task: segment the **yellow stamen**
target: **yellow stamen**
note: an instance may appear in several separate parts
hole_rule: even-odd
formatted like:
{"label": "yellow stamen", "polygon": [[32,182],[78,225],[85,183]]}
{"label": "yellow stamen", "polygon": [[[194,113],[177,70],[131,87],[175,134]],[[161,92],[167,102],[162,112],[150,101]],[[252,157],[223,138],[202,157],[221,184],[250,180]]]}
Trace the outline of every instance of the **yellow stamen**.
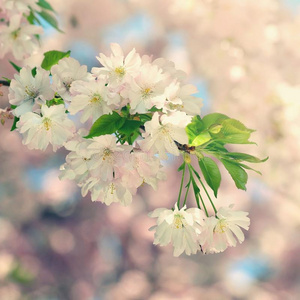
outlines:
{"label": "yellow stamen", "polygon": [[145,88],[142,92],[142,97],[145,98],[149,97],[153,92],[151,89],[152,88]]}
{"label": "yellow stamen", "polygon": [[52,121],[48,118],[46,118],[43,120],[43,124],[46,130],[49,131],[50,130],[52,123],[51,125]]}
{"label": "yellow stamen", "polygon": [[100,94],[94,94],[90,100],[90,103],[94,104],[99,103],[102,101],[102,98]]}
{"label": "yellow stamen", "polygon": [[125,67],[120,66],[120,67],[115,68],[115,72],[119,77],[123,77],[124,76],[126,72],[124,68]]}
{"label": "yellow stamen", "polygon": [[228,225],[228,224],[225,219],[220,219],[215,228],[214,227],[214,232],[219,233],[223,233],[225,232]]}
{"label": "yellow stamen", "polygon": [[178,214],[174,215],[173,227],[174,225],[175,229],[182,229],[180,228],[184,227],[184,225],[185,221],[183,216],[179,214]]}

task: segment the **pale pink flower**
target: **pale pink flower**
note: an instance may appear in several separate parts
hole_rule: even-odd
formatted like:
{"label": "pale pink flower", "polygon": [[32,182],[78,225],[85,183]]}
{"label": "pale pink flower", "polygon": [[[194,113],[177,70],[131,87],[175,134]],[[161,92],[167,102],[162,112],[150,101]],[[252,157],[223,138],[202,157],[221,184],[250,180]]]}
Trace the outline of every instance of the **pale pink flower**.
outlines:
{"label": "pale pink flower", "polygon": [[163,74],[163,70],[154,65],[148,63],[141,66],[139,75],[135,78],[131,80],[126,88],[121,92],[121,96],[129,99],[132,114],[133,113],[145,113],[154,106],[163,107],[166,97],[164,93],[167,78],[166,74]]}
{"label": "pale pink flower", "polygon": [[203,211],[197,208],[186,209],[186,205],[179,210],[176,203],[173,210],[164,208],[159,208],[150,213],[149,216],[153,218],[157,218],[156,226],[149,229],[155,231],[154,245],[166,246],[171,242],[174,248],[174,256],[179,256],[184,252],[188,255],[195,254],[201,248],[198,240],[198,236],[201,232],[203,223],[204,215]]}
{"label": "pale pink flower", "polygon": [[71,93],[75,94],[68,109],[71,114],[75,114],[82,110],[82,114],[80,120],[83,123],[87,121],[91,117],[95,121],[102,115],[111,113],[112,109],[116,108],[120,101],[120,96],[115,93],[111,93],[106,85],[106,82],[102,79],[95,81],[87,82],[81,81],[75,81],[72,85],[71,89]]}
{"label": "pale pink flower", "polygon": [[19,131],[23,136],[23,144],[27,145],[29,149],[36,149],[45,150],[49,144],[52,144],[54,152],[60,147],[68,140],[73,136],[75,129],[74,123],[70,120],[68,118],[66,114],[64,105],[57,105],[48,107],[44,104],[41,108],[41,112],[42,116],[36,113],[30,112],[21,115],[19,122],[17,123],[17,127]]}
{"label": "pale pink flower", "polygon": [[125,57],[124,53],[119,44],[113,43],[109,46],[111,46],[112,53],[110,57],[108,57],[101,53],[99,55],[97,58],[103,67],[99,68],[94,67],[91,72],[96,76],[101,78],[104,77],[107,81],[111,87],[116,87],[121,85],[132,77],[134,77],[138,74],[141,63],[141,59],[138,53],[137,55],[135,48]]}
{"label": "pale pink flower", "polygon": [[145,133],[142,134],[145,139],[139,142],[140,146],[143,151],[152,151],[159,154],[160,159],[167,159],[167,152],[176,156],[180,154],[175,142],[175,141],[181,144],[188,144],[188,138],[184,127],[177,126],[165,121],[169,121],[164,119],[161,125],[157,111],[153,116],[151,121],[145,122]]}
{"label": "pale pink flower", "polygon": [[46,103],[46,100],[50,100],[54,97],[54,93],[51,87],[50,83],[49,72],[39,67],[37,68],[35,77],[33,77],[30,67],[25,67],[20,70],[20,74],[16,74],[14,80],[13,78],[10,84],[9,93],[8,97],[10,104],[18,106],[14,111],[15,115],[18,116],[30,111],[39,109],[41,105]]}
{"label": "pale pink flower", "polygon": [[216,216],[213,216],[206,219],[203,228],[203,230],[199,237],[199,241],[201,244],[204,253],[215,253],[222,252],[228,247],[235,247],[237,242],[242,243],[244,240],[244,234],[240,228],[241,227],[246,230],[250,229],[249,228],[250,220],[247,216],[249,213],[241,211],[233,211],[232,209],[233,205],[227,207],[222,207],[218,209]]}
{"label": "pale pink flower", "polygon": [[71,101],[72,97],[70,90],[72,83],[77,80],[86,81],[92,80],[92,75],[87,72],[87,66],[81,65],[75,58],[67,57],[60,60],[56,65],[52,66],[51,71],[53,78],[53,87],[54,91],[58,93],[63,99],[67,101]]}
{"label": "pale pink flower", "polygon": [[26,23],[22,23],[22,15],[13,15],[10,19],[9,25],[0,25],[0,59],[4,57],[7,52],[12,52],[15,58],[19,60],[25,59],[35,52],[39,47],[38,41],[35,36],[36,35],[42,34],[43,30],[42,27]]}

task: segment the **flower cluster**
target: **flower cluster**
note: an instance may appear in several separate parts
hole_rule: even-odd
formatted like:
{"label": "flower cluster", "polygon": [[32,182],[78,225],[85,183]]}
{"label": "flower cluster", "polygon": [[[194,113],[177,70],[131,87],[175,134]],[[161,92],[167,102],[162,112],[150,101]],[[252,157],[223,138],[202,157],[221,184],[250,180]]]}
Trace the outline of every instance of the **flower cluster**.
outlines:
{"label": "flower cluster", "polygon": [[171,242],[174,248],[174,256],[178,256],[184,252],[188,255],[193,254],[200,250],[204,253],[214,253],[223,252],[229,246],[236,246],[237,239],[240,243],[244,241],[244,235],[239,226],[248,231],[250,220],[247,216],[248,213],[241,211],[232,211],[232,206],[228,207],[221,207],[215,216],[206,217],[202,210],[198,208],[194,208],[186,209],[186,205],[179,210],[177,204],[175,204],[174,210],[160,208],[153,211],[149,216],[157,219],[157,225],[151,228],[156,230],[154,244],[164,246]]}
{"label": "flower cluster", "polygon": [[41,11],[41,7],[37,4],[38,0],[0,0],[0,14],[1,18],[0,25],[0,59],[3,58],[6,54],[11,52],[16,59],[21,60],[27,58],[39,48],[39,45],[37,35],[40,35],[43,31],[42,27],[40,26],[33,25],[33,20],[30,19],[30,14],[32,17],[35,11]]}
{"label": "flower cluster", "polygon": [[[204,124],[199,116],[202,102],[192,95],[197,91],[195,87],[184,83],[184,73],[176,69],[173,63],[162,58],[153,60],[148,56],[141,57],[134,49],[125,56],[119,44],[111,44],[112,55],[108,56],[100,54],[98,59],[102,66],[93,68],[90,72],[76,60],[63,53],[65,57],[53,63],[47,71],[40,67],[35,68],[23,67],[10,83],[9,100],[13,108],[17,129],[23,137],[23,143],[31,149],[45,150],[50,144],[55,152],[59,147],[64,147],[69,151],[65,164],[61,166],[61,179],[74,180],[81,189],[82,196],[86,196],[90,191],[92,201],[99,201],[109,205],[115,201],[125,206],[130,204],[139,187],[145,183],[156,189],[158,182],[166,177],[162,169],[161,160],[167,159],[169,155],[179,156],[184,153],[183,176],[187,165],[190,172],[190,177],[187,192],[192,182],[198,208],[186,208],[186,197],[181,209],[180,200],[183,178],[180,189],[179,198],[174,210],[157,209],[149,216],[158,217],[154,244],[165,245],[172,242],[175,256],[185,253],[189,255],[201,250],[206,253],[225,251],[227,246],[233,246],[237,243],[232,231],[240,242],[244,238],[239,226],[248,230],[249,220],[244,212],[234,212],[226,208],[215,209],[215,216],[209,217],[204,202],[201,210],[199,202],[199,191],[192,172],[201,180],[198,173],[191,165],[189,155],[199,153],[198,145],[203,148],[206,141],[216,138],[217,141],[225,135],[217,136],[222,126],[226,129],[225,141],[234,141],[237,128],[243,141],[248,139],[250,131],[240,123],[223,115],[218,114],[208,117],[225,125],[214,125],[211,121]],[[218,187],[212,186],[210,182],[219,185],[213,180],[207,182],[215,191]],[[75,124],[79,119],[81,128],[77,130]],[[199,164],[210,163],[209,168],[216,167],[206,160]],[[69,115],[75,115],[70,120]]]}

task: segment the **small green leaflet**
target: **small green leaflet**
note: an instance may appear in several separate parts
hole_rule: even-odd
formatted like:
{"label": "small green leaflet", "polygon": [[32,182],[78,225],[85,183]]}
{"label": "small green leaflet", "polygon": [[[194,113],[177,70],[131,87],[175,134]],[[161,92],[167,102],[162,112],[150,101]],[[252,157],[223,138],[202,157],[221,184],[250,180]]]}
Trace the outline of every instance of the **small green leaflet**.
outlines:
{"label": "small green leaflet", "polygon": [[89,133],[85,138],[90,138],[107,134],[111,134],[114,133],[120,129],[124,124],[126,120],[127,119],[123,118],[117,113],[113,111],[112,114],[103,115],[96,120],[92,126]]}
{"label": "small green leaflet", "polygon": [[9,61],[10,63],[14,68],[17,72],[21,72],[20,71],[22,68],[14,63],[15,62]]}
{"label": "small green leaflet", "polygon": [[45,53],[44,54],[44,58],[42,62],[41,67],[46,70],[50,70],[52,66],[58,63],[60,59],[64,58],[65,57],[69,57],[71,52],[71,51],[64,52],[53,50],[54,51],[49,51]]}
{"label": "small green leaflet", "polygon": [[221,174],[219,169],[217,165],[211,158],[207,157],[203,157],[203,158],[199,160],[199,165],[205,179],[207,183],[214,192],[215,197],[217,197],[217,193],[220,185],[221,179]]}

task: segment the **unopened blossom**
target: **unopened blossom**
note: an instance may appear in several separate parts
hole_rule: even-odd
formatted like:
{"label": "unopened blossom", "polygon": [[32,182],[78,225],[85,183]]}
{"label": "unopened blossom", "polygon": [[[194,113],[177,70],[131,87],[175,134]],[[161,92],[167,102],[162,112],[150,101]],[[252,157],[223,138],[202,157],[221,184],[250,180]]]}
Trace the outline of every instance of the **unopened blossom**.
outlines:
{"label": "unopened blossom", "polygon": [[101,78],[102,77],[106,79],[110,86],[116,87],[122,84],[127,81],[132,77],[134,77],[138,74],[141,63],[141,59],[138,53],[137,55],[135,48],[125,57],[124,53],[119,44],[113,43],[109,46],[111,46],[112,53],[110,57],[104,55],[101,52],[97,58],[103,67],[99,68],[94,67],[91,72],[96,76]]}
{"label": "unopened blossom", "polygon": [[120,101],[120,97],[118,94],[109,92],[107,85],[105,80],[101,79],[97,81],[84,82],[79,80],[74,82],[71,89],[71,93],[75,94],[68,109],[71,114],[75,114],[80,111],[82,111],[82,114],[80,120],[83,123],[87,121],[91,117],[95,121],[102,115],[111,113],[113,108],[116,108]]}
{"label": "unopened blossom", "polygon": [[150,213],[149,216],[153,218],[157,218],[156,225],[149,230],[155,230],[154,244],[164,246],[172,243],[174,250],[174,256],[179,256],[184,252],[188,255],[195,254],[201,248],[198,240],[198,236],[201,232],[205,217],[203,211],[197,208],[186,209],[186,205],[179,210],[176,203],[173,210],[164,208],[159,208]]}
{"label": "unopened blossom", "polygon": [[18,116],[36,109],[39,109],[41,105],[46,103],[46,100],[50,100],[54,97],[54,93],[51,88],[49,76],[49,72],[39,67],[37,68],[35,77],[32,75],[31,68],[27,66],[21,69],[19,74],[16,74],[14,79],[11,80],[8,97],[10,104],[18,106],[14,111],[15,115]]}
{"label": "unopened blossom", "polygon": [[35,52],[39,47],[38,41],[35,35],[40,35],[43,31],[42,27],[22,22],[22,15],[18,14],[19,15],[13,15],[10,19],[9,25],[0,25],[0,59],[4,57],[7,52],[12,52],[15,58],[19,60],[25,59]]}
{"label": "unopened blossom", "polygon": [[153,106],[162,107],[165,101],[165,96],[164,91],[166,86],[166,82],[167,76],[163,72],[158,66],[148,63],[143,65],[140,69],[140,73],[136,78],[131,80],[129,84],[126,88],[121,94],[124,98],[128,98],[130,105],[132,113],[143,113],[147,112],[147,110],[152,108]]}
{"label": "unopened blossom", "polygon": [[51,72],[53,79],[53,87],[54,91],[58,93],[64,100],[71,101],[72,97],[70,90],[72,83],[77,80],[86,81],[92,80],[91,74],[87,72],[87,65],[81,65],[75,58],[67,57],[62,59],[55,65],[51,67]]}
{"label": "unopened blossom", "polygon": [[177,156],[180,154],[175,142],[175,141],[181,144],[188,144],[188,138],[184,127],[177,126],[171,123],[167,123],[164,119],[164,123],[160,123],[159,119],[159,115],[156,111],[152,118],[152,120],[145,123],[145,133],[142,134],[145,139],[139,142],[140,146],[143,151],[152,151],[158,154],[161,159],[167,159],[167,153],[169,153]]}
{"label": "unopened blossom", "polygon": [[199,241],[201,244],[204,253],[215,253],[222,252],[228,247],[235,247],[237,242],[242,243],[244,240],[244,234],[240,228],[240,227],[248,231],[251,220],[247,217],[248,213],[243,211],[233,211],[232,209],[233,205],[227,207],[222,207],[218,209],[216,216],[212,216],[206,219],[205,222],[202,233],[200,234]]}
{"label": "unopened blossom", "polygon": [[28,112],[22,115],[21,116],[19,122],[17,123],[17,127],[19,131],[23,136],[23,144],[27,145],[29,149],[36,149],[45,150],[50,143],[53,147],[53,150],[56,151],[60,147],[68,140],[73,136],[75,129],[74,123],[69,119],[68,119],[66,114],[64,105],[56,105],[48,107],[44,104],[41,108],[41,115],[32,112]]}

